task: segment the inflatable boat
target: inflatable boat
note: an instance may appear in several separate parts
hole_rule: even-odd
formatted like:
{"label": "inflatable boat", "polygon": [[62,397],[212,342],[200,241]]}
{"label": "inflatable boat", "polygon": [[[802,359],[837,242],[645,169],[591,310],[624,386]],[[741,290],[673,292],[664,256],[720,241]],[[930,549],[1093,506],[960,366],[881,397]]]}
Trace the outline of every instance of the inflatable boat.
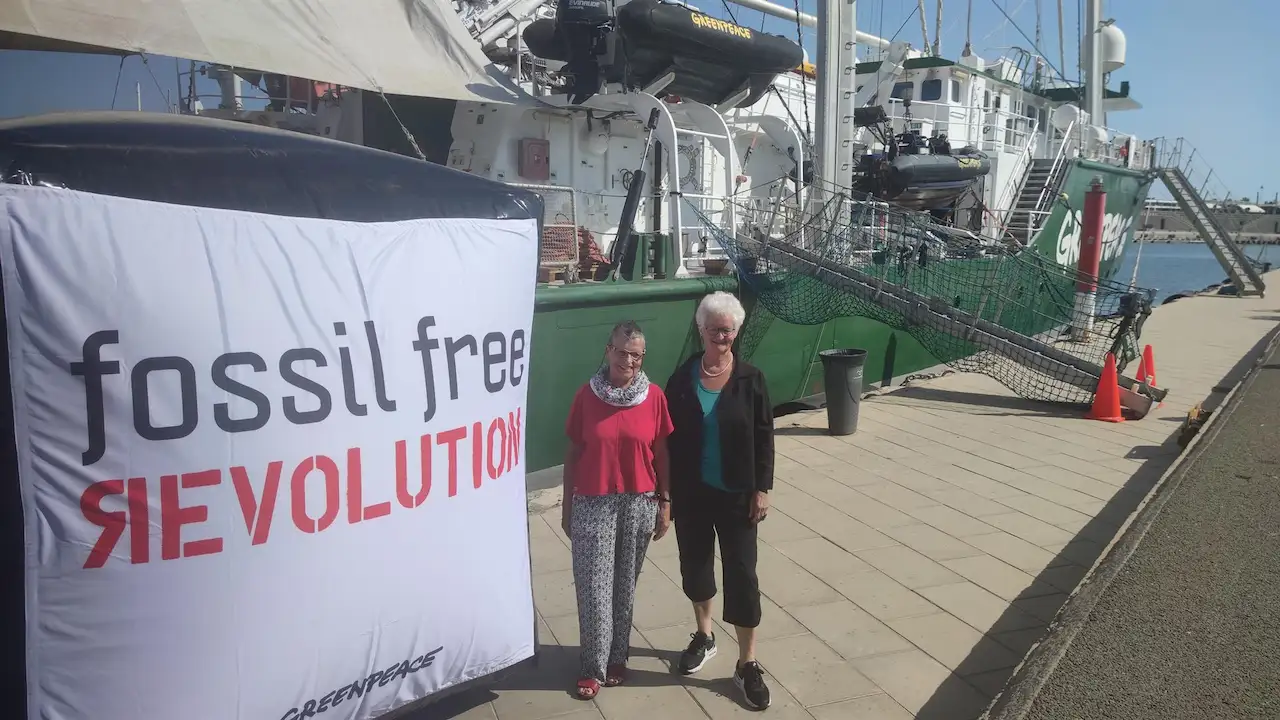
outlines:
{"label": "inflatable boat", "polygon": [[630,87],[645,88],[672,72],[675,78],[656,93],[660,96],[671,95],[710,105],[720,105],[746,92],[734,105],[741,108],[756,103],[779,74],[801,66],[804,51],[794,42],[779,35],[763,33],[697,12],[682,4],[659,0],[632,0],[620,6],[612,17],[604,0],[560,0],[556,19],[541,19],[530,24],[521,36],[534,56],[566,63],[563,73],[571,77],[570,102],[581,103],[598,91],[602,82],[618,82]]}
{"label": "inflatable boat", "polygon": [[907,209],[918,210],[940,210],[948,208],[965,192],[991,171],[991,164],[988,155],[970,146],[953,152],[946,145],[945,137],[927,143],[933,150],[929,153],[921,152],[925,142],[911,136],[900,142],[887,153],[862,155],[854,180],[855,187]]}

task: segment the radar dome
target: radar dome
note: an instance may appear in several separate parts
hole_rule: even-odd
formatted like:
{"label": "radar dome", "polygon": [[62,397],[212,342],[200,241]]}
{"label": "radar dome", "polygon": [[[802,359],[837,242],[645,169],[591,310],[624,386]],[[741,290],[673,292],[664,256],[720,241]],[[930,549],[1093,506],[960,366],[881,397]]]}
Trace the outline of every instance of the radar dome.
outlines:
{"label": "radar dome", "polygon": [[1097,36],[1100,44],[1101,68],[1104,73],[1109,73],[1125,65],[1127,43],[1125,34],[1113,23],[1101,27]]}

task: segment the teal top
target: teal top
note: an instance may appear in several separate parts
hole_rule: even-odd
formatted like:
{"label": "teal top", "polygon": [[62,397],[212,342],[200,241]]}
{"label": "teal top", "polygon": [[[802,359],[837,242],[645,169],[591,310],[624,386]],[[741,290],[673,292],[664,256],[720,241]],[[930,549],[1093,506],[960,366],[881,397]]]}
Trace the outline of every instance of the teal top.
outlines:
{"label": "teal top", "polygon": [[721,392],[709,390],[703,385],[700,375],[700,364],[694,363],[693,370],[696,391],[703,414],[703,439],[701,457],[701,471],[702,481],[713,488],[728,492],[722,478],[722,466],[720,433],[715,408]]}

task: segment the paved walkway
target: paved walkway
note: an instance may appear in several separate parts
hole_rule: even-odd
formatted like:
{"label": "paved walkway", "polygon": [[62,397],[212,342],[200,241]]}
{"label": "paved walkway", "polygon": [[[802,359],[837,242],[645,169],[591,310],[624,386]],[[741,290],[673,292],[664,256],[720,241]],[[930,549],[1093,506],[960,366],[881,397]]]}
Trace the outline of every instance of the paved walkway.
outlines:
{"label": "paved walkway", "polygon": [[[865,400],[858,434],[840,439],[827,436],[823,412],[788,415],[778,421],[777,480],[770,517],[761,527],[759,568],[765,599],[758,651],[775,696],[769,717],[863,720],[978,717],[1121,525],[1179,453],[1172,439],[1189,407],[1214,393],[1236,366],[1280,320],[1275,299],[1187,298],[1157,309],[1146,326],[1144,340],[1155,347],[1159,384],[1172,389],[1163,407],[1138,423],[1106,424],[1019,400],[983,376],[953,375]],[[593,703],[578,701],[568,693],[576,678],[577,628],[569,551],[555,508],[531,518],[534,584],[545,654],[540,668],[514,674],[489,691],[473,691],[416,714],[412,720],[688,719],[746,717],[729,679],[736,654],[732,632],[719,629],[720,655],[695,678],[675,677],[670,669],[692,632],[691,610],[680,589],[674,535],[654,545],[639,583],[631,683],[603,691]]]}
{"label": "paved walkway", "polygon": [[[1107,578],[1076,597],[1065,625],[1078,633],[1060,633],[1072,640],[1024,715],[1022,703],[1003,717],[1031,720],[1198,720],[1205,718],[1273,720],[1280,717],[1280,591],[1280,552],[1280,445],[1276,429],[1280,424],[1280,352],[1273,350],[1215,425],[1128,531],[1117,562],[1109,558],[1098,578]],[[1045,646],[1054,655],[1061,651],[1056,641]]]}

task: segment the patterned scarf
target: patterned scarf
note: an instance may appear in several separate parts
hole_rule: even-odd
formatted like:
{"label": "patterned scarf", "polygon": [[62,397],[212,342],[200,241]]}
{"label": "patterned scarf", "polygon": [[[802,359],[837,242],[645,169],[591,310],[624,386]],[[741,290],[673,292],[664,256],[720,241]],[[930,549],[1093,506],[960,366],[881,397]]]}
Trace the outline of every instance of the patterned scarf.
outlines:
{"label": "patterned scarf", "polygon": [[638,371],[636,376],[628,386],[622,388],[614,387],[608,380],[608,365],[603,365],[592,377],[589,384],[592,390],[599,399],[612,406],[619,407],[632,407],[640,404],[646,399],[650,384],[646,374],[642,371]]}

